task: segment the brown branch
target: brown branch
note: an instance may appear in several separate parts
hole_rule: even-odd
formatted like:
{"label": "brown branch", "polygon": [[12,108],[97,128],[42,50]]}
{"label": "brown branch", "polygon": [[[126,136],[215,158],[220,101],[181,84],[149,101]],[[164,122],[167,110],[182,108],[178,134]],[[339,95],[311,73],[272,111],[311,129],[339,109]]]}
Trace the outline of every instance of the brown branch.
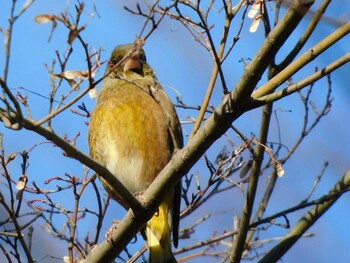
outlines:
{"label": "brown branch", "polygon": [[203,17],[201,10],[200,10],[198,6],[197,13],[200,18],[209,41],[211,50],[211,54],[214,59],[214,65],[210,79],[208,85],[205,96],[202,103],[201,108],[193,128],[190,137],[191,137],[196,133],[202,122],[211,97],[213,92],[216,81],[218,75],[220,76],[224,94],[227,94],[228,92],[226,85],[226,83],[221,65],[222,65],[222,61],[224,54],[226,44],[232,19],[232,16],[228,15],[225,16],[225,20],[224,27],[220,40],[220,44],[218,52],[216,50],[215,45],[206,20],[207,16]]}
{"label": "brown branch", "polygon": [[0,202],[10,217],[12,222],[13,223],[17,234],[17,238],[18,238],[24,251],[26,256],[29,263],[33,263],[36,261],[34,261],[30,252],[29,248],[25,242],[22,232],[22,227],[20,226],[16,216],[15,215],[14,211],[8,206],[1,192],[0,193]]}

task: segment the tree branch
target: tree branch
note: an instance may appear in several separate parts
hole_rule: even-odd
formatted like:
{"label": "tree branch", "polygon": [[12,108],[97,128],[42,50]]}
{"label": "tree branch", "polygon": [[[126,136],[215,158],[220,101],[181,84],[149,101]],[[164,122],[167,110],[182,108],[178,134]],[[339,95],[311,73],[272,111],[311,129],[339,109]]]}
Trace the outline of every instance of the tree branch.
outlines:
{"label": "tree branch", "polygon": [[259,107],[263,104],[268,103],[279,100],[300,90],[329,74],[350,61],[350,53],[348,53],[343,56],[320,70],[317,71],[308,77],[283,89],[266,95],[258,96],[258,93],[253,93],[252,98],[256,101],[252,103],[254,104],[253,108]]}
{"label": "tree branch", "polygon": [[75,147],[61,137],[57,135],[49,129],[36,124],[32,121],[24,118],[24,126],[27,130],[31,130],[44,137],[48,140],[54,143],[67,153],[69,157],[79,160],[80,162],[93,169],[98,175],[102,177],[110,184],[116,189],[118,189],[118,192],[121,196],[130,206],[137,214],[139,213],[143,214],[144,210],[141,204],[110,171],[102,165],[92,159],[83,153]]}
{"label": "tree branch", "polygon": [[328,36],[311,48],[300,57],[283,70],[268,82],[255,91],[252,96],[256,98],[266,95],[272,92],[283,83],[286,81],[298,71],[321,54],[327,49],[333,45],[346,35],[350,33],[350,21]]}
{"label": "tree branch", "polygon": [[350,185],[350,169],[345,174],[334,186],[329,192],[328,195],[333,195],[334,198],[323,203],[317,204],[306,213],[304,215],[296,224],[285,237],[260,260],[259,263],[277,262],[299,239],[329,208],[333,205],[344,192],[349,189]]}

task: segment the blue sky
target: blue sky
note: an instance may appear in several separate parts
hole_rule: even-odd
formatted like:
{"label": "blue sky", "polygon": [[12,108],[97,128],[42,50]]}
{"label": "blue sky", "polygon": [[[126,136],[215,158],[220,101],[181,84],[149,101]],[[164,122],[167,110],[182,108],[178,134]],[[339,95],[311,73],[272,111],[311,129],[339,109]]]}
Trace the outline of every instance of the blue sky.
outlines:
{"label": "blue sky", "polygon": [[[349,168],[350,151],[349,134],[349,109],[348,104],[350,93],[348,89],[350,65],[346,65],[336,73],[332,74],[333,103],[331,112],[325,117],[284,167],[286,176],[279,179],[269,207],[265,213],[268,215],[296,204],[306,197],[324,162],[329,160],[329,166],[312,198],[321,197]],[[212,60],[206,50],[193,40],[190,34],[177,23],[166,18],[159,27],[147,41],[145,47],[149,64],[154,68],[161,83],[176,88],[185,103],[191,105],[197,105],[201,103],[211,72]],[[50,64],[55,57],[55,49],[63,53],[66,49],[67,31],[59,24],[49,44],[50,24],[41,25],[34,22],[35,15],[52,13],[57,14],[64,10],[66,2],[58,1],[37,1],[32,6],[15,25],[13,38],[9,77],[9,86],[14,89],[22,87],[44,95],[49,93],[49,77],[44,64]],[[346,262],[350,243],[348,221],[350,215],[349,202],[349,195],[345,194],[308,232],[315,233],[315,237],[302,239],[283,258],[284,262],[294,262],[303,256],[303,262]],[[102,1],[97,3],[97,9],[100,17],[84,14],[82,24],[88,25],[82,34],[85,41],[96,48],[103,47],[102,60],[106,60],[115,45],[133,41],[140,31],[144,20],[126,12],[122,7],[125,3],[132,8],[135,1]],[[181,226],[185,227],[192,224],[207,213],[213,213],[212,217],[202,224],[189,241],[180,241],[180,246],[209,237],[216,231],[232,230],[232,216],[240,215],[243,198],[238,189],[226,194],[220,194],[201,209],[183,221]],[[84,169],[79,163],[64,157],[59,149],[48,144],[44,144],[34,149],[30,156],[28,172],[29,181],[34,181],[46,188],[55,188],[55,183],[45,186],[39,183],[54,176],[64,176],[65,171],[82,178]],[[241,34],[241,38],[224,67],[227,82],[230,90],[235,86],[243,70],[242,58],[250,59],[263,41],[263,32],[261,28],[254,34],[249,32],[248,19]],[[291,147],[299,134],[303,119],[303,107],[298,95],[294,95],[275,104],[282,131],[282,141],[287,147]],[[67,111],[53,121],[53,126],[56,133],[62,135],[67,134],[70,139],[79,131],[81,134],[76,145],[87,154],[86,120]],[[26,131],[14,132],[6,130],[1,126],[0,131],[5,133],[4,143],[7,153],[21,151],[46,140],[39,136]],[[345,37],[341,42],[311,63],[306,70],[295,76],[294,82],[313,72],[315,66],[321,68],[349,51],[349,37]],[[233,124],[248,136],[252,133],[258,135],[261,109],[248,112]],[[46,253],[61,257],[66,253],[66,244],[59,242],[59,248],[52,248],[51,239],[44,235],[39,234],[42,230],[37,226],[36,239],[46,240],[37,252],[36,258],[42,258]],[[29,106],[35,119],[43,117],[47,112],[48,100],[29,93]],[[338,1],[331,4],[327,14],[334,18],[349,18],[350,4],[345,1]],[[309,48],[337,28],[324,20],[305,48]],[[74,56],[68,65],[68,69],[79,70],[86,68],[83,54],[79,52],[80,46],[76,41],[73,46]],[[113,218],[121,218],[125,211],[113,202],[104,223],[102,234],[108,229]],[[320,106],[324,100],[327,84],[326,79],[316,83],[312,99]],[[270,238],[285,234],[289,230],[273,227],[265,232],[261,230],[260,238]],[[207,153],[213,162],[217,153],[228,142],[223,136]],[[282,55],[303,31],[309,20],[306,18],[290,39],[287,46],[280,51]],[[0,4],[0,26],[5,29],[9,8],[7,2]],[[214,13],[211,18],[214,28],[214,36],[219,36],[221,32],[220,13]],[[204,183],[207,171],[202,160],[192,169],[191,173],[199,173]],[[87,231],[94,231],[94,219],[86,219],[79,235],[83,237]],[[276,142],[278,138],[276,120],[272,119],[269,141]],[[222,95],[219,81],[210,103],[216,105],[220,102]],[[71,200],[72,196],[58,194],[54,196],[56,202],[65,204]],[[9,169],[15,179],[20,175],[19,161]],[[268,173],[261,177],[258,200],[263,192]],[[186,120],[193,112],[179,109],[178,114],[182,120]],[[289,215],[292,226],[305,210]],[[91,111],[94,101],[87,96],[81,99]],[[84,197],[85,205],[95,207],[94,200]],[[4,52],[0,51],[0,71],[3,71]],[[176,93],[169,89],[165,90],[175,102]],[[233,133],[228,134],[237,144],[241,143]],[[192,128],[188,125],[183,125],[184,132],[189,133]],[[92,11],[91,5],[86,2],[86,11]],[[63,222],[64,217],[57,217],[57,223]],[[104,71],[104,66],[97,75],[101,76]],[[27,195],[27,200],[38,197]],[[238,175],[234,175],[234,179],[238,180]],[[0,189],[4,186],[0,180]],[[142,244],[141,237],[137,243]]]}

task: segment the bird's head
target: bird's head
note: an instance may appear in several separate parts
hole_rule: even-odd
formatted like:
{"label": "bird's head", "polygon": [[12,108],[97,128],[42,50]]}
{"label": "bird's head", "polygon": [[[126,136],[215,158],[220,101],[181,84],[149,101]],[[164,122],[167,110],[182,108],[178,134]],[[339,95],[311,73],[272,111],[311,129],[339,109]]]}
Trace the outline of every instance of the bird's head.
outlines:
{"label": "bird's head", "polygon": [[146,76],[154,73],[147,63],[145,53],[143,49],[139,48],[133,44],[125,44],[123,45],[119,45],[115,47],[113,51],[107,66],[106,72],[113,72],[114,77],[118,77],[131,76],[135,74],[135,73],[141,76]]}

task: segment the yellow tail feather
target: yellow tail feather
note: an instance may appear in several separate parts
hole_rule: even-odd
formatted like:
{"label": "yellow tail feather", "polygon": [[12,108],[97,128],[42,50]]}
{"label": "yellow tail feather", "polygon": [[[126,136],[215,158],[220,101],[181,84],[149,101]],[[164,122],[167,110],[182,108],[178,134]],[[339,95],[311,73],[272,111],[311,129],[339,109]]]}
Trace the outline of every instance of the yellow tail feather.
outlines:
{"label": "yellow tail feather", "polygon": [[171,244],[170,229],[168,217],[169,206],[167,202],[163,202],[159,208],[159,209],[154,215],[147,223],[146,227],[147,243],[149,251],[149,263],[175,263],[177,262],[173,255],[171,251]]}

